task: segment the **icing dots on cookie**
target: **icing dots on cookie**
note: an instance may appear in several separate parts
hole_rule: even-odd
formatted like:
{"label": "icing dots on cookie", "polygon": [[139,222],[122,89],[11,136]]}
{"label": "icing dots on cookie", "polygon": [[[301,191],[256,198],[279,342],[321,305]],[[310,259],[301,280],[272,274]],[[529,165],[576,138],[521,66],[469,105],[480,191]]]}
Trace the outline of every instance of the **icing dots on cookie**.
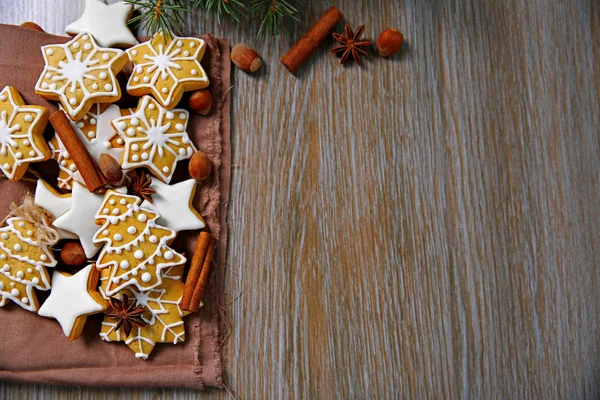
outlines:
{"label": "icing dots on cookie", "polygon": [[111,103],[117,101],[121,95],[120,88],[115,75],[123,68],[127,61],[125,53],[121,50],[98,47],[94,40],[89,34],[81,33],[67,43],[43,46],[42,51],[45,62],[45,67],[36,84],[35,90],[37,94],[50,100],[60,101],[64,109],[71,119],[78,121],[88,112],[94,103]]}
{"label": "icing dots on cookie", "polygon": [[202,39],[176,36],[166,37],[161,33],[157,33],[148,41],[126,50],[130,60],[134,65],[133,72],[127,84],[127,91],[134,96],[153,95],[165,109],[173,109],[179,102],[184,92],[205,88],[209,85],[209,80],[200,63],[206,50],[206,44]]}

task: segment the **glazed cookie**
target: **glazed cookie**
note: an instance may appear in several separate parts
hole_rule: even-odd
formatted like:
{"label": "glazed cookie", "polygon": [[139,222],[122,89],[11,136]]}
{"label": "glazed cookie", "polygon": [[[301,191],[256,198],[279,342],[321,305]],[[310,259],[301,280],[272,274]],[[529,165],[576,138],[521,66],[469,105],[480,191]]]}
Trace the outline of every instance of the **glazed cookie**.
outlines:
{"label": "glazed cookie", "polygon": [[118,134],[125,142],[125,147],[121,159],[121,165],[124,170],[128,170],[143,167],[150,169],[154,175],[164,182],[169,183],[175,170],[177,161],[190,158],[196,150],[194,145],[189,138],[186,129],[189,116],[188,111],[181,109],[170,111],[162,107],[156,100],[149,96],[145,96],[141,99],[136,111],[131,115],[116,119],[111,122]]}
{"label": "glazed cookie", "polygon": [[84,12],[79,19],[66,27],[66,33],[73,36],[85,32],[91,33],[94,38],[101,47],[129,47],[138,43],[138,42],[127,26],[127,22],[133,12],[133,4],[129,4],[122,1],[108,5],[99,0],[86,0]]}
{"label": "glazed cookie", "polygon": [[46,268],[55,266],[57,262],[54,258],[48,244],[39,243],[37,229],[32,222],[19,217],[14,217],[7,220],[8,226],[0,228],[0,307],[5,305],[9,299],[27,310],[35,312],[40,307],[34,289],[43,290],[50,290],[50,278]]}
{"label": "glazed cookie", "polygon": [[[109,342],[114,341],[123,341],[134,351],[137,358],[147,359],[157,343],[171,343],[176,344],[185,340],[185,331],[183,316],[190,313],[181,310],[179,304],[185,285],[181,282],[184,266],[182,265],[170,267],[164,271],[162,284],[146,292],[141,292],[132,287],[123,290],[116,296],[121,297],[124,293],[130,298],[136,300],[137,306],[145,307],[149,312],[143,314],[142,318],[147,326],[133,328],[129,336],[126,335],[123,328],[117,329],[117,321],[109,317],[105,317],[102,325],[100,335],[102,339]],[[101,282],[100,291],[105,293],[106,287],[111,278],[109,270],[103,270],[101,274]]]}
{"label": "glazed cookie", "polygon": [[120,99],[121,90],[115,75],[128,63],[125,53],[121,50],[98,47],[93,38],[88,33],[81,33],[67,43],[43,46],[42,51],[45,62],[45,67],[36,84],[35,90],[37,94],[50,100],[60,101],[67,115],[73,120],[78,121],[89,111],[94,103],[112,103]]}
{"label": "glazed cookie", "polygon": [[138,205],[142,202],[138,197],[119,193],[110,189],[106,194],[103,203],[96,216],[98,226],[102,225],[93,238],[94,243],[99,246],[105,245],[98,257],[97,268],[101,269],[110,268],[110,278],[106,284],[105,290],[106,296],[113,296],[126,287],[132,286],[141,291],[147,291],[158,286],[162,283],[161,270],[187,262],[185,257],[171,249],[169,245],[175,237],[176,233],[155,223],[159,215]]}
{"label": "glazed cookie", "polygon": [[156,221],[161,225],[171,229],[177,233],[182,230],[190,230],[201,229],[206,226],[204,220],[192,204],[197,184],[195,180],[191,179],[172,185],[166,184],[157,179],[152,179],[150,187],[157,192],[151,196],[152,202],[145,199],[141,206],[160,214],[160,218]]}
{"label": "glazed cookie", "polygon": [[200,63],[206,49],[206,44],[202,39],[194,38],[166,37],[160,32],[152,37],[149,41],[142,43],[127,50],[127,54],[130,60],[134,65],[133,72],[128,81],[127,90],[130,94],[138,97],[151,94],[166,108],[171,110],[178,104],[182,97],[184,92],[194,90],[206,88],[209,84],[209,80]]}
{"label": "glazed cookie", "polygon": [[64,333],[70,340],[74,340],[80,337],[83,331],[84,326],[88,316],[102,312],[108,307],[108,303],[97,290],[99,278],[99,272],[92,263],[72,276],[62,271],[54,271],[52,278],[52,286],[50,295],[39,310],[38,314],[45,317],[54,318],[60,323]]}
{"label": "glazed cookie", "polygon": [[[34,203],[44,209],[56,219],[65,213],[71,208],[72,202],[72,197],[71,193],[66,194],[62,194],[58,192],[50,185],[42,179],[38,179],[35,192]],[[56,228],[57,231],[61,239],[78,239],[77,235],[59,228]]]}
{"label": "glazed cookie", "polygon": [[43,137],[43,133],[48,121],[48,113],[46,107],[36,106],[26,106],[24,101],[15,88],[7,86],[0,93],[0,168],[5,176],[11,180],[20,180],[28,168],[29,163],[47,160],[51,156],[51,151]]}
{"label": "glazed cookie", "polygon": [[[71,121],[71,125],[91,157],[99,166],[100,154],[105,153],[111,156],[117,160],[121,160],[124,144],[124,140],[118,136],[111,124],[112,120],[126,115],[130,115],[132,111],[129,109],[120,109],[117,105],[111,104],[94,104],[89,112],[78,122]],[[59,137],[56,134],[49,143],[52,153],[52,158],[58,162],[59,166],[58,187],[65,189],[72,190],[73,180],[85,186],[84,182],[79,171]]]}

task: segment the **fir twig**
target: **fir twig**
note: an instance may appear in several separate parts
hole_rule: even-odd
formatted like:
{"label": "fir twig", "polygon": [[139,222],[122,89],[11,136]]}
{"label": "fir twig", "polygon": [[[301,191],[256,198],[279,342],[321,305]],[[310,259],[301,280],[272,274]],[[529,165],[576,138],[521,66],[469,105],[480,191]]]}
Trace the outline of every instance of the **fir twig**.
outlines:
{"label": "fir twig", "polygon": [[[244,15],[247,10],[246,5],[239,0],[194,0],[193,8],[197,8],[201,6],[206,10],[210,12],[216,13],[219,24],[224,13],[230,16],[235,20],[239,22],[242,15]],[[207,17],[209,15],[207,12]]]}
{"label": "fir twig", "polygon": [[142,30],[152,35],[158,32],[162,32],[167,38],[174,34],[181,34],[184,24],[183,16],[185,12],[191,11],[191,0],[125,0],[126,2],[134,5],[140,14],[129,20],[128,24],[139,25]]}
{"label": "fir twig", "polygon": [[304,5],[302,1],[298,0],[252,0],[249,10],[250,13],[260,19],[260,28],[258,34],[275,35],[279,33],[281,25],[287,31],[287,24],[299,22],[298,12]]}

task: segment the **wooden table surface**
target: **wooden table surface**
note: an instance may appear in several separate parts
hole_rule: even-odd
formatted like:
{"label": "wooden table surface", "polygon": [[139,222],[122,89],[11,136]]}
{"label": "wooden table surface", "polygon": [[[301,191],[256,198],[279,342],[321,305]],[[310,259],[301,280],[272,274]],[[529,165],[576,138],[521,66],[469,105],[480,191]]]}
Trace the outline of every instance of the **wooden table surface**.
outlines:
{"label": "wooden table surface", "polygon": [[[277,61],[330,4],[309,1],[300,29],[290,37],[256,38],[254,26],[223,23],[198,15],[188,18],[188,33],[212,32],[235,43],[245,41],[261,53],[267,66],[255,77],[235,70],[233,98],[233,170],[229,216],[229,244],[226,283],[232,327],[226,354],[227,382],[244,399],[295,398],[598,398],[600,377],[600,247],[600,4],[595,0],[371,1],[333,0],[352,25],[367,24],[366,36],[373,39],[387,26],[397,26],[406,34],[404,53],[391,59],[372,57],[363,66],[341,67],[328,50],[334,45],[329,41],[294,78]],[[83,11],[82,0],[0,0],[0,23],[36,22],[50,32],[59,33]],[[0,383],[0,398],[166,398],[193,399],[200,394],[192,391],[74,388]],[[206,398],[226,398],[225,391],[212,390],[202,394]]]}

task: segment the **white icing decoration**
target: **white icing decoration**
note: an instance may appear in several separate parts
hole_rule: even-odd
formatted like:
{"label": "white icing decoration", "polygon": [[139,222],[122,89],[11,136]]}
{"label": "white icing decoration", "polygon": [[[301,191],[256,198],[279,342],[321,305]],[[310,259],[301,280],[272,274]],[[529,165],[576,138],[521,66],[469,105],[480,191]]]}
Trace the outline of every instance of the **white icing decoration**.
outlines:
{"label": "white icing decoration", "polygon": [[[134,80],[137,74],[132,74],[127,84],[127,91],[134,90],[138,88],[150,88],[155,96],[160,99],[162,105],[170,108],[176,100],[174,96],[184,82],[203,82],[208,86],[209,80],[200,63],[206,44],[202,39],[190,38],[181,38],[174,36],[166,48],[161,33],[157,33],[151,40],[127,50],[130,60],[137,66],[145,67],[146,72],[142,84]],[[194,75],[182,79],[178,77],[178,72],[184,68],[184,61],[186,66],[193,62],[195,70],[202,72],[198,75]],[[189,41],[191,50],[197,46],[192,55],[188,50],[182,51],[182,47],[178,45],[183,40]],[[132,52],[145,49],[143,60],[138,59]],[[158,91],[158,87],[163,88]]]}
{"label": "white icing decoration", "polygon": [[[50,60],[45,56],[45,67],[36,84],[36,91],[42,91],[43,94],[57,96],[64,107],[67,114],[72,118],[79,118],[84,107],[89,107],[90,102],[96,97],[101,96],[115,98],[120,93],[112,86],[110,90],[90,92],[89,88],[85,86],[85,82],[94,81],[98,79],[96,75],[105,72],[112,82],[116,81],[115,75],[118,71],[114,65],[123,55],[123,50],[109,49],[97,46],[93,39],[88,37],[88,43],[92,46],[89,52],[78,51],[79,41],[84,40],[80,33],[70,41],[62,45],[53,45],[53,47],[60,47],[64,52],[64,57],[59,60]],[[54,73],[52,79],[53,83],[46,88],[41,87],[48,72]],[[110,59],[103,61],[98,57],[99,53],[105,53],[113,55]],[[79,100],[72,96],[78,88],[82,92]],[[95,81],[93,85],[97,86]]]}
{"label": "white icing decoration", "polygon": [[141,275],[141,280],[144,282],[150,282],[152,278],[152,275],[150,273],[146,272]]}
{"label": "white icing decoration", "polygon": [[137,259],[142,259],[144,256],[144,254],[142,250],[136,250],[134,253],[134,257]]}
{"label": "white icing decoration", "polygon": [[95,222],[95,215],[102,205],[103,200],[103,196],[91,193],[76,181],[73,185],[72,200],[72,206],[70,210],[58,218],[54,222],[54,226],[75,233],[79,238],[84,249],[87,258],[91,258],[97,253],[99,249],[93,242],[93,238],[98,228]]}
{"label": "white icing decoration", "polygon": [[156,194],[152,195],[153,203],[146,201],[142,202],[142,206],[159,214],[160,218],[157,221],[160,225],[165,226],[175,231],[202,229],[206,226],[204,220],[191,208],[190,203],[193,198],[196,186],[197,185],[194,179],[190,179],[173,185],[166,184],[157,179],[153,179],[150,187],[156,190]]}
{"label": "white icing decoration", "polygon": [[67,337],[71,336],[72,330],[78,319],[104,310],[104,306],[100,304],[92,297],[88,291],[88,285],[94,265],[89,265],[72,276],[67,276],[59,271],[55,271],[52,276],[52,287],[50,295],[40,309],[38,314],[45,317],[54,318],[60,323],[64,333]]}
{"label": "white icing decoration", "polygon": [[134,234],[138,231],[137,230],[135,226],[129,226],[127,229],[127,231],[128,233],[133,235]]}
{"label": "white icing decoration", "polygon": [[134,5],[122,2],[122,1],[107,6],[104,2],[97,0],[86,0],[84,12],[78,20],[67,26],[66,31],[69,34],[78,34],[84,32],[88,32],[92,34],[100,46],[106,47],[123,46],[127,47],[137,44],[137,41],[127,26],[127,21]]}

